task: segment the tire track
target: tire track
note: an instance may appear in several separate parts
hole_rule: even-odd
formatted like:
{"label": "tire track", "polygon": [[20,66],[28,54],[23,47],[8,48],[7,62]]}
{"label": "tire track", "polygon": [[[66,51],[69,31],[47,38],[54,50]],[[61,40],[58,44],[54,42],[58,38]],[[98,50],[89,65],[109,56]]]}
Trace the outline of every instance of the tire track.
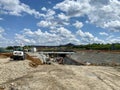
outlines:
{"label": "tire track", "polygon": [[[112,80],[110,80],[111,78],[110,74],[107,72],[108,73],[100,71],[94,71],[96,72],[91,72],[96,75],[99,80],[100,80],[108,86],[113,90],[120,90],[120,86],[117,84],[115,84],[117,83]],[[102,73],[102,74],[101,75],[101,73]]]}
{"label": "tire track", "polygon": [[26,74],[28,75],[24,75],[20,77],[13,79],[11,79],[1,84],[0,83],[0,87],[2,85],[9,84],[15,82],[19,80],[22,80],[26,78],[32,78],[34,76],[30,75]]}

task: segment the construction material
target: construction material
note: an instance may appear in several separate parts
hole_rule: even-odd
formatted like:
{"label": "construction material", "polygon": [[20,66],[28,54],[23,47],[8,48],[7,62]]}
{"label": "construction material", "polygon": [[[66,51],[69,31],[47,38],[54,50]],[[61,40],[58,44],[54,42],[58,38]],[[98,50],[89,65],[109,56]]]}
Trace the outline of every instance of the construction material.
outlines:
{"label": "construction material", "polygon": [[28,64],[32,67],[37,67],[38,65],[42,65],[43,64],[41,60],[39,60],[41,59],[36,56],[32,56],[32,54],[28,53],[26,53],[26,59],[30,60],[31,62]]}
{"label": "construction material", "polygon": [[0,53],[0,58],[8,58],[12,56],[12,53]]}

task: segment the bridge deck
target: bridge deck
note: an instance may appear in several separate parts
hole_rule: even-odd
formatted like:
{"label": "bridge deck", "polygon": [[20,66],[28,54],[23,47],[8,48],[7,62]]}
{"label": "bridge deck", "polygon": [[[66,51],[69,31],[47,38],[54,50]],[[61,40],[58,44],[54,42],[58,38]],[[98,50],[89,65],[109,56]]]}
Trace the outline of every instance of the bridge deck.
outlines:
{"label": "bridge deck", "polygon": [[39,52],[39,54],[74,54],[76,52]]}

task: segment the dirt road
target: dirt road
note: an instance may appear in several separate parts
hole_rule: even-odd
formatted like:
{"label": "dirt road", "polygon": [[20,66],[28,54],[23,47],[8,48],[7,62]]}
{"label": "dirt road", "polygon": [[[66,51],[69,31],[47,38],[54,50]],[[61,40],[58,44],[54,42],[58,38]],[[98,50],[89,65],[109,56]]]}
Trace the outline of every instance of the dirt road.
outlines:
{"label": "dirt road", "polygon": [[113,67],[95,66],[83,66],[65,65],[59,65],[55,64],[51,65],[40,65],[36,68],[33,68],[29,66],[29,62],[28,60],[22,61],[10,61],[10,59],[8,58],[1,58],[0,61],[0,90],[40,90],[120,90],[120,67],[115,68]]}

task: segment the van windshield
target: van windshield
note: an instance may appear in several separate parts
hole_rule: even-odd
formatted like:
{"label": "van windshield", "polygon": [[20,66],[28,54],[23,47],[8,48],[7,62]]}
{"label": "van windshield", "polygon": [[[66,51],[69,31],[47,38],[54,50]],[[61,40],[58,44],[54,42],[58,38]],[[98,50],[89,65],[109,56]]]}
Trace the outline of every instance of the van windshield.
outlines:
{"label": "van windshield", "polygon": [[23,51],[23,48],[21,47],[17,47],[19,48],[14,48],[15,51]]}

